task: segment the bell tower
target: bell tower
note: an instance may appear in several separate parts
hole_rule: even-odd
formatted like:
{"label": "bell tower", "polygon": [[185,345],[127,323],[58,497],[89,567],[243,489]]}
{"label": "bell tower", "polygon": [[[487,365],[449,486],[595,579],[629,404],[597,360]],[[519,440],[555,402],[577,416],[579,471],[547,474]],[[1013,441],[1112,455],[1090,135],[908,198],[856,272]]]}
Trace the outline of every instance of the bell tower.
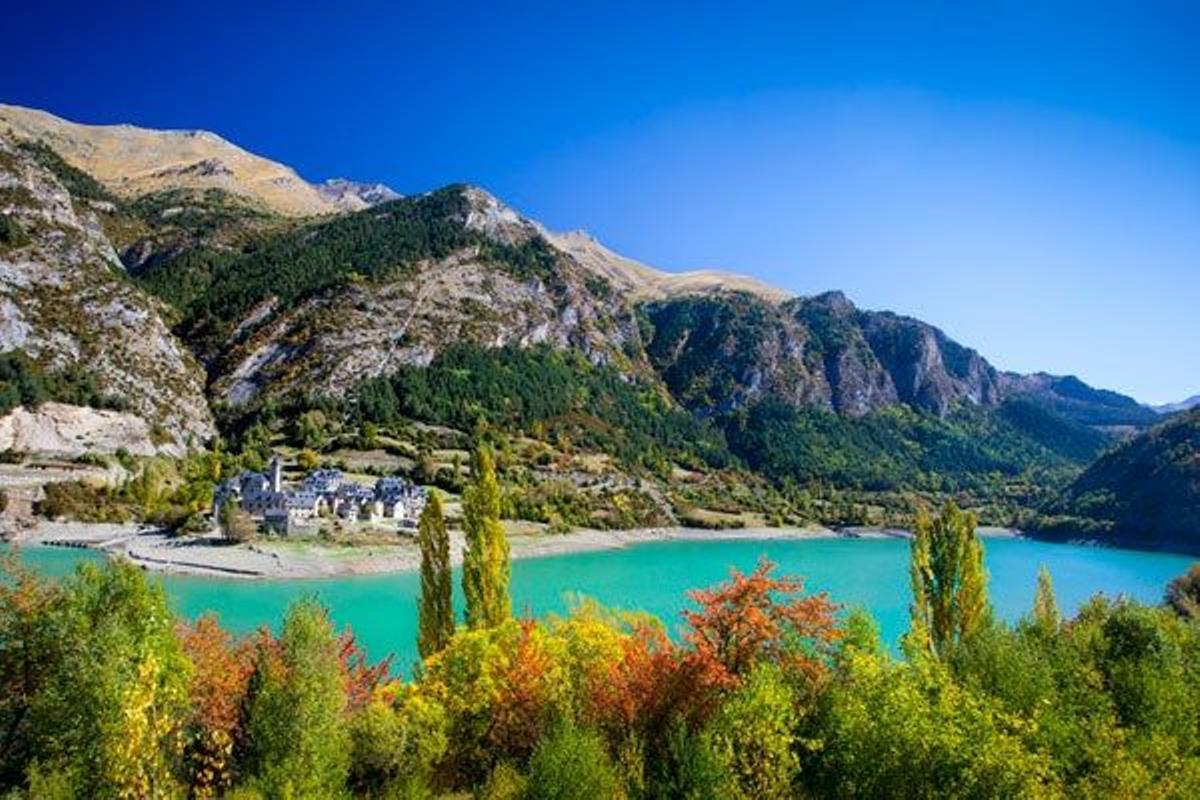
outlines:
{"label": "bell tower", "polygon": [[282,492],[282,467],[278,457],[273,457],[269,465],[269,475],[271,491],[278,492]]}

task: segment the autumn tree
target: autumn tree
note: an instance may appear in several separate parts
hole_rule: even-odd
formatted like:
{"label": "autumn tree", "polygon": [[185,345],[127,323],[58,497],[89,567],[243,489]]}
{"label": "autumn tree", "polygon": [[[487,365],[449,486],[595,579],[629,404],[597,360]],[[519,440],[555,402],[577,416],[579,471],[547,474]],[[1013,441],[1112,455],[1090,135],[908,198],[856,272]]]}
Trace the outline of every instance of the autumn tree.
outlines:
{"label": "autumn tree", "polygon": [[918,514],[911,549],[910,571],[913,599],[910,628],[904,639],[905,650],[912,656],[926,653],[937,655],[953,644],[970,638],[984,626],[990,615],[987,594],[982,545],[975,532],[977,522],[973,514],[962,511],[950,500],[938,517],[931,517],[923,510]]}
{"label": "autumn tree", "polygon": [[60,644],[60,656],[49,664],[30,709],[30,727],[34,734],[34,758],[47,773],[57,775],[73,796],[158,798],[178,795],[190,665],[176,637],[173,622],[161,583],[150,583],[133,564],[119,563],[99,568],[89,565],[81,568],[65,587],[61,601],[48,621]]}
{"label": "autumn tree", "polygon": [[419,612],[418,650],[423,660],[443,649],[454,634],[454,618],[452,604],[452,582],[449,540],[441,500],[438,492],[433,492],[421,514],[418,531],[418,541],[421,553],[421,592]]}
{"label": "autumn tree", "polygon": [[186,758],[194,798],[219,797],[231,784],[234,746],[241,737],[244,703],[254,664],[251,643],[235,641],[231,634],[220,627],[215,616],[207,614],[179,631],[182,644],[194,667],[189,687],[191,717],[188,727]]}
{"label": "autumn tree", "polygon": [[467,607],[466,616],[468,626],[473,629],[493,627],[502,623],[511,616],[511,600],[509,594],[511,568],[508,543],[500,521],[500,493],[491,450],[482,444],[475,452],[472,467],[472,481],[463,493],[463,524],[466,541],[463,565],[463,587]]}
{"label": "autumn tree", "polygon": [[824,672],[831,645],[839,635],[834,616],[836,608],[824,594],[802,596],[804,581],[795,577],[772,577],[774,563],[764,559],[752,573],[745,575],[732,568],[730,581],[711,589],[694,591],[688,595],[700,608],[683,612],[690,629],[685,638],[695,648],[691,658],[704,672],[703,681],[719,686],[735,686],[761,660],[778,664],[799,675],[813,680]]}

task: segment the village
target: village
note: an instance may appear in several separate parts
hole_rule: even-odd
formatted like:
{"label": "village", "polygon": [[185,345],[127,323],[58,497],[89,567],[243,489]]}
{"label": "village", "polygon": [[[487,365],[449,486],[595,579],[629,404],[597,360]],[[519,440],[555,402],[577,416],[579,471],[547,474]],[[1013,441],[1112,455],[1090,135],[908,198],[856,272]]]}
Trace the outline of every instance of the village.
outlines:
{"label": "village", "polygon": [[213,519],[218,520],[225,503],[236,502],[239,508],[266,531],[292,536],[310,535],[317,532],[322,519],[336,519],[349,522],[391,522],[399,532],[414,531],[427,499],[427,490],[402,477],[392,476],[378,478],[373,487],[351,480],[339,469],[321,468],[310,471],[295,488],[284,488],[283,466],[278,458],[273,458],[266,472],[246,471],[221,483],[214,492]]}

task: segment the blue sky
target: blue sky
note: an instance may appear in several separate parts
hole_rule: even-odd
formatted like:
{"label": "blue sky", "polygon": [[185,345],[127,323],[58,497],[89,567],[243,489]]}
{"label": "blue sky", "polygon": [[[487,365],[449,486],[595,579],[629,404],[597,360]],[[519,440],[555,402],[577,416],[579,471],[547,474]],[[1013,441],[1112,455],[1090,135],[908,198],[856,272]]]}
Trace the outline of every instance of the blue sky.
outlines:
{"label": "blue sky", "polygon": [[932,321],[1006,370],[1064,372],[1157,403],[1200,392],[1200,51],[1200,6],[1184,3],[743,3],[364,4],[356,3],[61,4],[49,0],[6,9],[0,64],[0,100],[38,107],[81,121],[214,130],[244,147],[293,165],[309,180],[337,176],[385,181],[402,192],[419,192],[453,181],[477,182],[553,228],[586,228],[618,251],[663,268],[721,267],[750,273],[802,294],[842,288],[862,307],[891,309]]}

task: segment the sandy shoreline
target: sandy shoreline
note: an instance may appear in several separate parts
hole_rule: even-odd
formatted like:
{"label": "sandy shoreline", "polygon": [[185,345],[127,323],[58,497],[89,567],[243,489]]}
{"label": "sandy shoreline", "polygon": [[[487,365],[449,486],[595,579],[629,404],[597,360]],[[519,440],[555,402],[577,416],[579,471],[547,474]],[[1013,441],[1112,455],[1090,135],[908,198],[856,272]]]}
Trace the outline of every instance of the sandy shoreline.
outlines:
{"label": "sandy shoreline", "polygon": [[[106,525],[46,522],[18,537],[12,543],[88,548],[127,558],[150,572],[242,579],[298,579],[339,577],[413,571],[419,567],[419,551],[413,539],[400,539],[394,544],[342,546],[315,541],[265,540],[243,545],[229,545],[216,536],[172,538],[155,529],[134,525]],[[513,526],[508,535],[513,559],[522,559],[612,549],[653,541],[796,540],[834,538],[908,538],[907,530],[880,528],[850,528],[839,530],[820,527],[749,528],[718,530],[672,527],[618,531],[582,530],[564,534],[547,534]],[[460,563],[464,539],[459,531],[451,531],[452,561]],[[1018,531],[995,528],[980,528],[981,536],[1020,536]]]}

